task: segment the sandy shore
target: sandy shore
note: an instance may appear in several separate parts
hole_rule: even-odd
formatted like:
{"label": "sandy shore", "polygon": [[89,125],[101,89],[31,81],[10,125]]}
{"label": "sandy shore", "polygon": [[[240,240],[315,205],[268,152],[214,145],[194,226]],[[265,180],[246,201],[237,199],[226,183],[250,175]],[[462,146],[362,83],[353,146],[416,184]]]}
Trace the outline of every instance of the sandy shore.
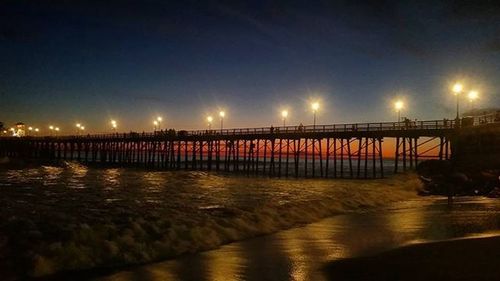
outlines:
{"label": "sandy shore", "polygon": [[340,281],[345,280],[461,280],[500,280],[500,236],[493,237],[464,239],[412,245],[388,251],[374,256],[346,259],[333,262],[325,267],[325,271],[330,280]]}

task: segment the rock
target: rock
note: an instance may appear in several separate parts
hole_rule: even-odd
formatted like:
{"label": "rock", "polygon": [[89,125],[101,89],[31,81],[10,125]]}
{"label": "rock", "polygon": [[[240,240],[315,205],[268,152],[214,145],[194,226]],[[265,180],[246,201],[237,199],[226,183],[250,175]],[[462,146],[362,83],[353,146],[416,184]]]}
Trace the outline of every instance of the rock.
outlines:
{"label": "rock", "polygon": [[417,171],[419,175],[427,177],[431,177],[437,175],[449,175],[453,170],[453,168],[451,162],[447,160],[428,160],[426,161],[420,162],[417,166]]}
{"label": "rock", "polygon": [[500,187],[495,187],[494,189],[490,191],[487,195],[487,197],[492,198],[500,198]]}

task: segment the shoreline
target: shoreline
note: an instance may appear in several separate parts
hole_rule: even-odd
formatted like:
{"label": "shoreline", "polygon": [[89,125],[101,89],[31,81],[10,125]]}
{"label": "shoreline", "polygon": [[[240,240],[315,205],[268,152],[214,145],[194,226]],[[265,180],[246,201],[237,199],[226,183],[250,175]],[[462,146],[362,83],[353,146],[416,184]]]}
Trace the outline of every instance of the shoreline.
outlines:
{"label": "shoreline", "polygon": [[410,281],[431,280],[473,280],[477,281],[496,280],[500,275],[500,268],[498,264],[500,257],[500,233],[495,236],[483,237],[473,237],[425,243],[412,244],[370,256],[345,259],[331,262],[324,267],[325,276],[330,280],[342,281],[381,280],[406,280]]}
{"label": "shoreline", "polygon": [[[418,198],[415,190],[418,180],[415,174],[404,174],[374,181],[344,180],[339,181],[267,179],[243,178],[232,177],[224,178],[217,176],[216,180],[222,180],[221,185],[230,186],[236,183],[248,185],[260,182],[257,186],[251,188],[252,192],[259,192],[263,188],[279,193],[280,189],[294,191],[287,196],[287,202],[282,204],[280,200],[261,202],[256,205],[209,205],[205,208],[193,206],[194,209],[178,210],[167,207],[163,209],[144,209],[137,205],[124,205],[118,201],[105,202],[103,206],[93,205],[101,201],[91,201],[85,204],[94,208],[102,208],[107,211],[104,216],[86,218],[88,222],[81,222],[78,218],[81,211],[71,204],[66,207],[59,205],[56,200],[50,208],[44,210],[43,216],[33,220],[24,206],[21,213],[14,211],[22,205],[15,205],[12,214],[21,214],[14,218],[4,215],[4,236],[25,243],[22,249],[16,249],[14,245],[4,244],[16,255],[22,254],[25,261],[16,272],[33,277],[48,276],[59,272],[103,268],[113,268],[160,261],[177,257],[183,254],[203,251],[217,248],[225,244],[275,232],[316,221],[337,214],[377,209],[395,201],[405,200],[411,197]],[[55,237],[45,231],[57,231],[58,227],[64,229],[64,236]],[[307,191],[309,195],[301,199],[294,197],[296,192]],[[126,208],[131,217],[115,216],[122,213],[122,208]],[[40,225],[48,222],[52,225],[49,229]],[[28,252],[33,252],[30,259],[24,255]],[[31,238],[25,235],[35,235],[36,243]],[[85,189],[76,191],[82,196]],[[11,257],[7,256],[3,259],[6,261]],[[234,186],[229,189],[235,189],[240,187]],[[70,208],[68,213],[65,208]]]}

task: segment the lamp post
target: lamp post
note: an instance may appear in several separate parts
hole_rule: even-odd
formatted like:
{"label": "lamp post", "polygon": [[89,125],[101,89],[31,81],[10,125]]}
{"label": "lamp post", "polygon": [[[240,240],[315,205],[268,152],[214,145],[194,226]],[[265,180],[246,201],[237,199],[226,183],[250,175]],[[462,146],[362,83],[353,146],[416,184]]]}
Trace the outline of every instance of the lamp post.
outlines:
{"label": "lamp post", "polygon": [[115,120],[111,120],[111,124],[113,132],[116,132],[117,126],[117,122]]}
{"label": "lamp post", "polygon": [[154,127],[154,132],[156,132],[157,128],[157,127],[159,123],[157,120],[155,120],[153,121]]}
{"label": "lamp post", "polygon": [[287,110],[283,110],[281,113],[281,114],[283,121],[283,127],[286,127],[286,119],[288,115],[288,111]]}
{"label": "lamp post", "polygon": [[28,135],[31,135],[32,130],[33,132],[33,127],[28,127]]}
{"label": "lamp post", "polygon": [[225,112],[224,111],[220,111],[219,114],[220,118],[220,122],[221,132],[222,134],[223,127],[223,123],[225,115]]}
{"label": "lamp post", "polygon": [[51,133],[51,135],[55,134],[53,133],[54,129],[54,126],[51,125],[50,124],[49,129]]}
{"label": "lamp post", "polygon": [[56,133],[54,134],[57,136],[60,129],[58,128],[60,127],[55,127],[54,129]]}
{"label": "lamp post", "polygon": [[208,130],[211,131],[211,127],[213,119],[213,118],[212,116],[208,116],[207,118],[208,126]]}
{"label": "lamp post", "polygon": [[473,105],[474,101],[478,98],[478,92],[474,90],[473,90],[468,93],[468,97],[470,102],[470,105],[471,109],[474,109],[474,103]]}
{"label": "lamp post", "polygon": [[459,118],[459,96],[463,89],[463,85],[460,83],[455,83],[453,86],[452,90],[456,97],[456,119],[458,122]]}
{"label": "lamp post", "polygon": [[76,124],[77,130],[77,134],[78,136],[81,128],[81,124],[79,123]]}
{"label": "lamp post", "polygon": [[316,122],[316,114],[320,106],[318,102],[315,102],[311,104],[311,107],[313,111],[313,129],[315,132]]}
{"label": "lamp post", "polygon": [[163,119],[161,118],[163,117],[158,116],[156,120],[157,121],[158,129],[159,130],[161,130],[161,123]]}
{"label": "lamp post", "polygon": [[404,106],[404,103],[400,100],[399,100],[394,103],[394,106],[398,114],[398,120],[397,118],[398,125],[400,128],[401,116],[401,110]]}

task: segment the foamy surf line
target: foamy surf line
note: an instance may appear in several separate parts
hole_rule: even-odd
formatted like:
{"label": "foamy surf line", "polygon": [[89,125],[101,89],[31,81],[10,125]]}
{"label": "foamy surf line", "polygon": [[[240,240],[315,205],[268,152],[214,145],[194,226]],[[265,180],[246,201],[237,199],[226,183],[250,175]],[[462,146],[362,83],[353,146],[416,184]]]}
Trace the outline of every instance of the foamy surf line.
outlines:
{"label": "foamy surf line", "polygon": [[[324,181],[320,180],[272,180],[296,189],[313,190],[307,197],[298,199],[288,198],[281,200],[260,200],[258,204],[202,204],[195,209],[183,210],[182,206],[166,210],[129,210],[123,205],[124,211],[137,214],[126,219],[104,218],[94,222],[80,223],[73,217],[64,218],[68,224],[54,226],[59,229],[45,229],[34,223],[27,222],[32,229],[29,235],[47,237],[36,233],[47,231],[64,232],[56,241],[48,239],[38,239],[31,245],[29,259],[25,259],[23,271],[30,276],[39,277],[66,271],[140,264],[172,258],[184,254],[216,248],[224,244],[278,231],[299,225],[314,222],[332,215],[348,212],[362,211],[383,206],[390,203],[416,197],[415,189],[420,185],[418,178],[412,174],[405,174],[386,179],[365,181],[355,180]],[[314,190],[315,185],[329,185],[330,188]],[[282,196],[271,192],[270,196]],[[21,236],[26,233],[16,232]]]}

